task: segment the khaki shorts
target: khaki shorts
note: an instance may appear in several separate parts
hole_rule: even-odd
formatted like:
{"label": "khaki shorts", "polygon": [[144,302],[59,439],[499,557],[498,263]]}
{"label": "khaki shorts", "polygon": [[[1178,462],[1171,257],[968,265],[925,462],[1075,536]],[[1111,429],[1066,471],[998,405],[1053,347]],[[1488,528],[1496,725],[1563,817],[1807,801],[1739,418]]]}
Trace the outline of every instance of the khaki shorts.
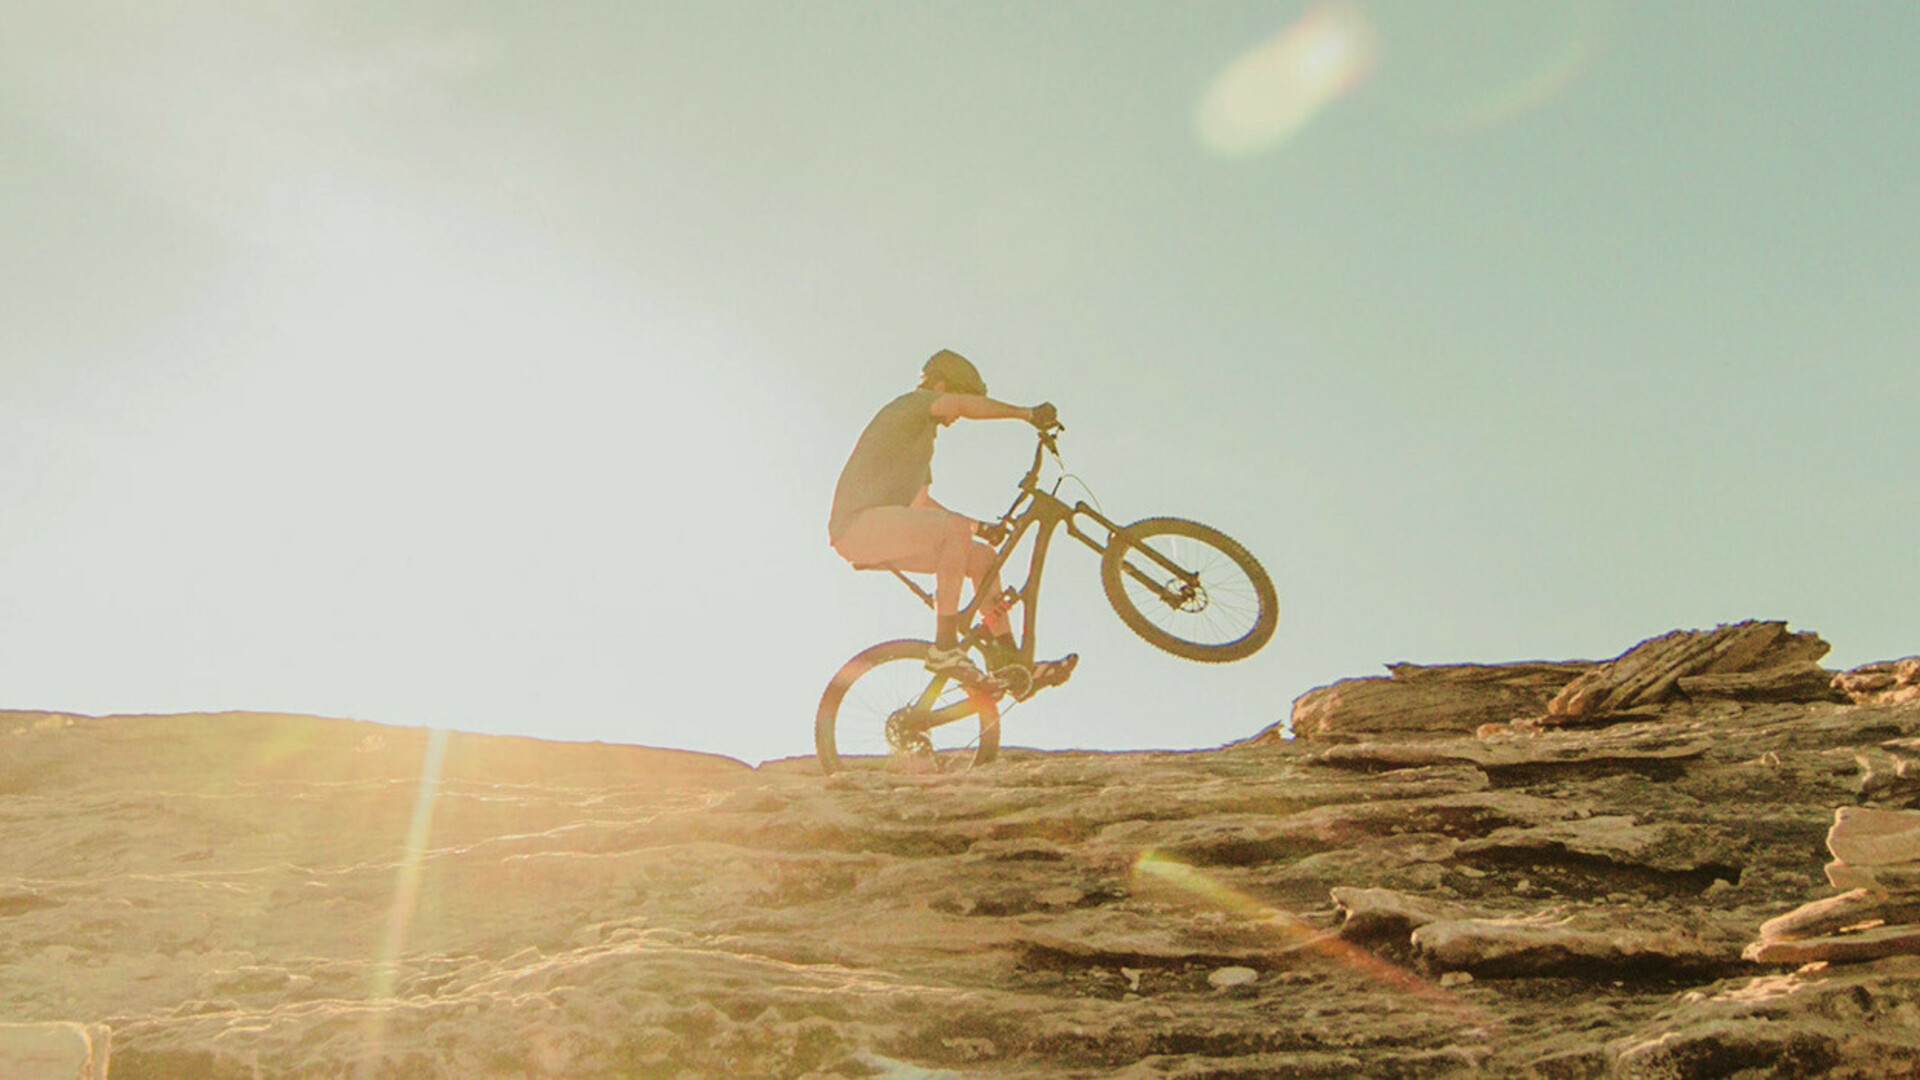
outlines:
{"label": "khaki shorts", "polygon": [[930,507],[883,506],[868,508],[855,515],[832,542],[835,551],[856,567],[889,566],[906,572],[932,573],[941,547],[955,518],[966,519],[949,511]]}

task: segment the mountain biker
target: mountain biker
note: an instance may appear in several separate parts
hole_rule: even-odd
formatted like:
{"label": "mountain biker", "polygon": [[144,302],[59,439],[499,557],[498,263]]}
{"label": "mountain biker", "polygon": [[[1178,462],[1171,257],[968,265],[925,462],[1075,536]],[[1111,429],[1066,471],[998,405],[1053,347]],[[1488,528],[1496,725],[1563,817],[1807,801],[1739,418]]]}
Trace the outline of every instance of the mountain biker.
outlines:
{"label": "mountain biker", "polygon": [[[957,420],[1020,419],[1044,430],[1056,424],[1057,414],[1051,403],[1022,408],[986,397],[987,386],[972,363],[956,352],[942,348],[925,363],[918,387],[884,405],[864,429],[837,482],[829,524],[830,544],[839,555],[858,568],[883,567],[935,575],[936,634],[925,667],[970,684],[983,680],[960,644],[959,604],[963,580],[972,580],[976,596],[999,598],[1003,589],[993,565],[995,548],[977,539],[982,523],[947,509],[930,496],[931,463],[937,432]],[[983,650],[994,673],[1020,665],[1019,650],[1011,634],[1004,601],[982,604],[979,619],[991,638]],[[1066,661],[1049,661],[1024,674],[1036,676],[1050,667]]]}

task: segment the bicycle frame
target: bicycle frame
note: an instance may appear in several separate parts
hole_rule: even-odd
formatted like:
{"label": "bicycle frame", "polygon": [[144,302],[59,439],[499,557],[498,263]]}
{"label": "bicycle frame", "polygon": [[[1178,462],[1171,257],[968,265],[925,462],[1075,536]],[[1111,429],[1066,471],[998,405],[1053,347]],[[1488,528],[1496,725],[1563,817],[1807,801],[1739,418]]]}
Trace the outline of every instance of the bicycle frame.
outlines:
{"label": "bicycle frame", "polygon": [[[971,743],[980,762],[998,753],[1002,698],[1023,703],[1039,690],[1067,681],[1077,657],[1066,657],[1056,665],[1036,665],[1038,598],[1053,537],[1060,528],[1100,556],[1099,576],[1106,598],[1126,625],[1151,644],[1188,659],[1211,661],[1238,659],[1258,649],[1272,633],[1278,605],[1266,571],[1239,544],[1208,526],[1181,518],[1152,517],[1121,526],[1084,501],[1070,504],[1059,496],[1065,475],[1043,489],[1039,475],[1048,453],[1058,459],[1057,425],[1040,432],[1033,458],[1008,509],[976,534],[993,552],[981,578],[995,578],[995,590],[977,594],[955,614],[967,629],[959,644],[987,662],[973,669],[942,663],[916,677],[905,663],[919,669],[929,659],[930,643],[911,637],[884,642],[857,653],[830,681],[815,716],[816,749],[828,773],[839,767],[838,728],[858,723],[869,740],[877,711],[887,710],[882,724],[888,755],[927,756],[967,751],[967,746],[936,747],[930,736],[938,727],[978,718],[980,735]],[[1252,592],[1251,627],[1232,641],[1214,642],[1165,628],[1156,617],[1157,603],[1190,616],[1210,608],[1211,569],[1224,559],[1246,582],[1222,580],[1234,597]],[[1010,648],[995,646],[977,619],[983,610],[1010,611],[1015,604],[1025,607],[1019,626],[1009,626]],[[938,610],[936,595],[894,564],[856,564],[857,569],[889,570],[929,607]],[[999,580],[1029,537],[1033,539],[1025,580],[1012,588]],[[843,708],[854,685],[881,688],[877,697],[869,692],[847,713]],[[866,683],[866,675],[882,667],[899,674]],[[1248,609],[1228,604],[1229,618],[1241,619]],[[1193,570],[1181,565],[1191,552],[1199,563]],[[916,560],[914,574],[924,573],[929,560]]]}
{"label": "bicycle frame", "polygon": [[[990,574],[999,575],[1029,530],[1036,530],[1026,581],[1018,588],[1005,587],[997,599],[1004,600],[1009,609],[1016,604],[1023,608],[1023,626],[1015,638],[1023,662],[1032,665],[1036,656],[1037,602],[1044,564],[1055,529],[1064,524],[1068,534],[1102,555],[1122,528],[1083,501],[1070,505],[1056,496],[1061,482],[1056,481],[1051,490],[1042,490],[1037,480],[1046,453],[1059,457],[1054,432],[1041,432],[1030,468],[1020,481],[1018,494],[997,522],[1007,533],[998,545]],[[887,568],[931,608],[935,607],[935,596],[897,568]],[[977,595],[959,613],[961,626],[973,626],[987,596]],[[1087,519],[1105,530],[1104,540],[1081,530],[1077,519]],[[977,629],[968,634],[968,643],[976,643],[983,632]]]}

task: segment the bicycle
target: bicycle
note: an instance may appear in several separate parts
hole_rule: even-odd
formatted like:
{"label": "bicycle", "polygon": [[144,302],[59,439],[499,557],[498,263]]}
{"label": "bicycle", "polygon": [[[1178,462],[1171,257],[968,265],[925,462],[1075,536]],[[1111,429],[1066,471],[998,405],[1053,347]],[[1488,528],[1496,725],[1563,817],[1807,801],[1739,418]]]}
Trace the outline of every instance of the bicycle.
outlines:
{"label": "bicycle", "polygon": [[[1048,454],[1058,461],[1058,424],[1040,431],[1032,463],[1007,511],[979,532],[996,550],[993,570],[1002,570],[1030,531],[1035,537],[1025,582],[1018,588],[1006,587],[997,599],[1023,611],[1016,639],[1022,666],[970,683],[928,672],[923,665],[932,643],[921,639],[895,639],[866,648],[842,665],[823,694],[815,718],[816,755],[829,775],[855,760],[947,772],[988,763],[999,754],[1001,699],[1024,700],[1040,687],[1020,684],[1020,673],[1033,671],[1039,585],[1051,540],[1057,527],[1100,554],[1103,591],[1122,622],[1147,642],[1179,657],[1202,662],[1231,662],[1254,654],[1270,640],[1278,621],[1278,600],[1270,576],[1243,546],[1210,526],[1180,518],[1151,517],[1120,527],[1083,500],[1070,505],[1057,496],[1065,475],[1043,491],[1038,476]],[[973,627],[960,640],[969,653],[980,657],[988,635],[974,621],[987,597],[977,596],[960,613],[960,626]],[[888,569],[932,608],[933,594],[895,567],[880,563],[858,569]],[[1104,531],[1104,540],[1080,528],[1083,520]]]}

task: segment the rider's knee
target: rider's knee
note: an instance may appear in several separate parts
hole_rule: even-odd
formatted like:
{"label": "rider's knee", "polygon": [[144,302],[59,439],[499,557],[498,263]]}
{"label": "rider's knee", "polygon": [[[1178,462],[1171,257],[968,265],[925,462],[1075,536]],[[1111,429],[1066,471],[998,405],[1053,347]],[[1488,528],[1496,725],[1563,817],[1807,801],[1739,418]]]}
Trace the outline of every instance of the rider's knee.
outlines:
{"label": "rider's knee", "polygon": [[968,571],[970,576],[977,577],[983,575],[991,568],[997,553],[994,548],[978,540],[972,540],[968,553]]}

